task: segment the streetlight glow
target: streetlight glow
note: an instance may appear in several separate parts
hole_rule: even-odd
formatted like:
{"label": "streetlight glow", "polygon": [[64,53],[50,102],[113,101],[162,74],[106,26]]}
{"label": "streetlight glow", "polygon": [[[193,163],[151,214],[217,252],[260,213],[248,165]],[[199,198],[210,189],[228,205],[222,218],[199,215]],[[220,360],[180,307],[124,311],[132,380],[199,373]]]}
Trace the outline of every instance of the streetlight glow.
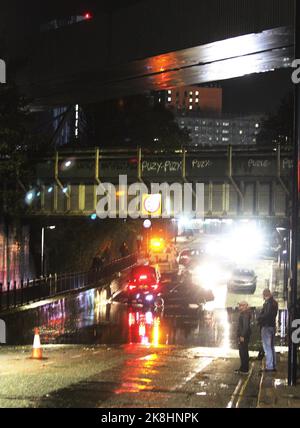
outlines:
{"label": "streetlight glow", "polygon": [[35,191],[31,191],[27,192],[27,193],[25,197],[25,200],[28,204],[32,203],[33,200],[35,195],[34,192]]}

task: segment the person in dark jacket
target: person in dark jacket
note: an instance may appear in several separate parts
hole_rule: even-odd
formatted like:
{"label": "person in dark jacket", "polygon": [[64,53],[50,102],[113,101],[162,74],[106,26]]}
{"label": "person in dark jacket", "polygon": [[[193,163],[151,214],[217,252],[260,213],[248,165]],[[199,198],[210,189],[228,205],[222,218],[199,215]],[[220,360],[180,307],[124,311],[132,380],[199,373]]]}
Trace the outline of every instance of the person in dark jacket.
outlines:
{"label": "person in dark jacket", "polygon": [[122,258],[123,258],[129,255],[129,249],[127,243],[124,241],[121,245],[119,250]]}
{"label": "person in dark jacket", "polygon": [[271,292],[268,288],[263,291],[264,304],[262,310],[257,318],[258,323],[261,329],[261,334],[262,342],[266,359],[266,366],[265,371],[275,371],[276,369],[275,337],[276,319],[278,311],[278,305],[277,301],[273,297]]}
{"label": "person in dark jacket", "polygon": [[237,335],[237,339],[240,358],[241,363],[239,368],[236,373],[244,374],[248,374],[249,370],[249,352],[248,348],[251,334],[251,313],[247,302],[239,302],[239,309],[240,313],[238,322]]}

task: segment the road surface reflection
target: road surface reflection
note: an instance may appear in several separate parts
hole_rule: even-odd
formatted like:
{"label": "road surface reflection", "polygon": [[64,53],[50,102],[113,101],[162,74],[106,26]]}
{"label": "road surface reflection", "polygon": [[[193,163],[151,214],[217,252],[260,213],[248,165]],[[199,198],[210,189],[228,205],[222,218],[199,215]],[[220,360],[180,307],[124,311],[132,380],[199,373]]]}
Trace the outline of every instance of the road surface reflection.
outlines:
{"label": "road surface reflection", "polygon": [[37,326],[40,328],[42,343],[51,343],[122,344],[139,343],[145,346],[162,344],[190,346],[216,347],[226,350],[236,347],[235,331],[238,314],[234,309],[226,308],[226,289],[217,293],[217,297],[214,302],[209,302],[204,306],[188,300],[180,293],[171,297],[166,296],[164,308],[158,313],[142,307],[130,307],[121,301],[117,302],[108,300],[106,290],[93,289],[30,310],[7,318],[9,329],[9,344],[32,344],[32,329]]}

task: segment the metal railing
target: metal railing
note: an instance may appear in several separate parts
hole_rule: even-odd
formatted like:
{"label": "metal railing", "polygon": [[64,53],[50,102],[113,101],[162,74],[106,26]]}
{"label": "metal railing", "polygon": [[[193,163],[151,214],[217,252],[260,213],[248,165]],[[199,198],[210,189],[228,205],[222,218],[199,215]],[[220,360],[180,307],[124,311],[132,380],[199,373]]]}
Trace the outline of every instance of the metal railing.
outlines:
{"label": "metal railing", "polygon": [[135,254],[125,257],[114,261],[100,268],[83,272],[50,275],[32,280],[21,280],[18,284],[15,280],[7,282],[5,291],[2,283],[0,283],[0,311],[11,309],[58,295],[62,293],[74,290],[78,290],[89,287],[96,286],[99,281],[134,265],[137,259]]}

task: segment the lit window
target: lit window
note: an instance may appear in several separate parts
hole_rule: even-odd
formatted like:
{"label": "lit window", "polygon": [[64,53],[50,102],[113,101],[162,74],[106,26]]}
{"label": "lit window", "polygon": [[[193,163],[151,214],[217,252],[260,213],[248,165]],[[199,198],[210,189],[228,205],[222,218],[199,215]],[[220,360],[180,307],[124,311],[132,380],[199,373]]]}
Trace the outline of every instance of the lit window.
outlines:
{"label": "lit window", "polygon": [[225,137],[224,138],[223,136],[222,141],[229,141],[229,138]]}
{"label": "lit window", "polygon": [[168,90],[168,94],[171,94],[173,92],[170,90]]}
{"label": "lit window", "polygon": [[195,131],[198,131],[199,129],[199,127],[197,125],[195,128]]}
{"label": "lit window", "polygon": [[198,103],[199,101],[198,97],[197,99],[196,97],[195,102]]}
{"label": "lit window", "polygon": [[199,95],[199,91],[196,91],[195,94],[197,97]]}
{"label": "lit window", "polygon": [[191,104],[193,101],[193,99],[191,97],[189,101]]}
{"label": "lit window", "polygon": [[258,128],[259,128],[260,124],[259,126],[259,123],[256,123],[255,127]]}
{"label": "lit window", "polygon": [[203,121],[202,124],[205,125],[206,125],[206,121]]}
{"label": "lit window", "polygon": [[191,97],[193,94],[193,92],[191,90],[190,93]]}
{"label": "lit window", "polygon": [[171,102],[171,97],[168,97],[168,102]]}
{"label": "lit window", "polygon": [[222,133],[224,134],[228,134],[229,132],[229,130],[223,130]]}
{"label": "lit window", "polygon": [[229,123],[227,122],[223,122],[223,126],[229,126]]}
{"label": "lit window", "polygon": [[193,110],[191,109],[193,108],[191,104],[189,107],[189,110]]}
{"label": "lit window", "polygon": [[243,134],[243,130],[241,130],[239,132],[241,136]]}

